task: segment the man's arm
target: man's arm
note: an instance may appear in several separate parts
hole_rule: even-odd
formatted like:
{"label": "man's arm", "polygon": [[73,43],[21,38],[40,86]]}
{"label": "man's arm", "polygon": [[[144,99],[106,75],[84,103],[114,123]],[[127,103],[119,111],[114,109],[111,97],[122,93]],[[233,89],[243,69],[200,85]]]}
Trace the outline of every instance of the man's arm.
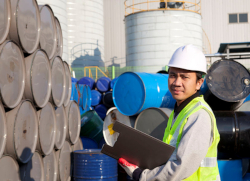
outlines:
{"label": "man's arm", "polygon": [[[138,169],[133,173],[133,177],[135,180],[146,181],[179,181],[184,179],[192,175],[198,168],[202,161],[205,157],[207,153],[208,149],[212,142],[211,125],[211,119],[209,115],[205,110],[201,109],[189,117],[187,122],[183,130],[183,134],[177,150],[177,160],[173,161],[169,161],[164,165],[151,170],[146,169],[140,173],[137,173],[141,171]],[[141,178],[134,178],[139,176]]]}

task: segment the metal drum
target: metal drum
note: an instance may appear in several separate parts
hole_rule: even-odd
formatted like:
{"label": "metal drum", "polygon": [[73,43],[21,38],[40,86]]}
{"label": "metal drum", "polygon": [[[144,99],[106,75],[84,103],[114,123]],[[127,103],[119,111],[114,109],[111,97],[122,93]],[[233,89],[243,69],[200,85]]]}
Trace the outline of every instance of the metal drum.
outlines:
{"label": "metal drum", "polygon": [[91,93],[91,106],[97,106],[99,103],[100,105],[100,103],[102,100],[102,95],[99,91],[95,90],[92,90]]}
{"label": "metal drum", "polygon": [[83,144],[81,138],[79,137],[77,141],[74,145],[71,146],[73,152],[77,150],[83,150]]}
{"label": "metal drum", "polygon": [[0,158],[0,176],[1,180],[6,181],[20,181],[19,168],[19,166],[15,159],[11,158],[13,157],[7,156],[2,156],[4,157]]}
{"label": "metal drum", "polygon": [[53,11],[50,6],[46,4],[47,5],[39,5],[41,20],[41,27],[40,46],[42,50],[43,48],[46,52],[50,60],[51,59],[52,59],[55,54],[57,43],[56,30],[56,26],[55,19]]}
{"label": "metal drum", "polygon": [[67,126],[67,122],[65,108],[62,106],[60,107],[55,110],[56,116],[56,131],[55,148],[57,149],[61,149],[64,143],[66,138]]}
{"label": "metal drum", "polygon": [[103,97],[102,101],[104,105],[108,108],[115,107],[113,100],[112,93],[113,92],[106,92],[103,96]]}
{"label": "metal drum", "polygon": [[6,39],[9,33],[10,26],[11,10],[10,0],[3,0],[1,1],[0,2],[0,44],[2,44]]}
{"label": "metal drum", "polygon": [[2,101],[4,106],[12,109],[16,107],[20,102],[22,98],[24,92],[25,84],[25,69],[24,58],[23,54],[18,46],[12,41],[5,41],[0,47],[0,89]]}
{"label": "metal drum", "polygon": [[106,92],[110,90],[110,82],[111,82],[110,78],[106,77],[102,77],[98,79],[96,83],[96,87],[98,90],[98,91],[102,92]]}
{"label": "metal drum", "polygon": [[35,152],[31,159],[27,164],[21,165],[20,166],[20,176],[22,181],[32,180],[33,181],[44,181],[44,168],[42,156],[37,152]]}
{"label": "metal drum", "polygon": [[55,16],[56,31],[56,37],[57,41],[55,42],[57,42],[56,46],[56,50],[54,56],[54,57],[58,56],[62,57],[63,53],[63,38],[62,29],[58,18],[56,17]]}
{"label": "metal drum", "polygon": [[66,115],[67,124],[66,139],[70,141],[70,143],[75,144],[79,138],[81,126],[81,118],[79,108],[76,102],[71,100],[67,107],[65,107]]}
{"label": "metal drum", "polygon": [[54,107],[48,102],[46,106],[37,112],[38,116],[38,140],[36,149],[42,153],[44,155],[49,155],[52,151],[54,147],[56,134],[56,117]]}
{"label": "metal drum", "polygon": [[25,57],[26,73],[26,81],[24,93],[24,98],[32,100],[35,105],[40,108],[43,108],[47,103],[50,97],[51,93],[51,69],[50,65],[49,60],[46,53],[42,50],[37,50],[36,52],[26,58]]}
{"label": "metal drum", "polygon": [[7,125],[7,139],[6,148],[4,153],[12,156],[20,162],[22,163],[26,163],[31,159],[33,154],[35,151],[37,142],[38,132],[38,123],[37,125],[38,120],[36,111],[34,107],[30,101],[26,100],[24,100],[15,108],[12,110],[6,113]]}
{"label": "metal drum", "polygon": [[100,104],[95,107],[95,111],[96,111],[100,118],[104,120],[106,116],[107,110],[106,106],[102,104]]}
{"label": "metal drum", "polygon": [[249,139],[250,131],[250,112],[243,112],[223,111],[216,111],[214,112],[216,119],[217,126],[220,134],[220,141],[218,145],[218,158],[221,159],[226,159],[237,158],[235,159],[244,158],[249,158],[250,146],[250,137]]}
{"label": "metal drum", "polygon": [[71,75],[69,66],[67,62],[66,61],[62,62],[64,63],[65,73],[65,95],[64,102],[64,106],[67,106],[69,103],[71,95],[72,84],[71,81]]}
{"label": "metal drum", "polygon": [[130,116],[138,114],[147,108],[154,107],[158,108],[162,107],[167,108],[173,108],[176,102],[173,98],[168,88],[168,74],[157,74],[126,72],[119,76],[114,86],[113,91],[113,100],[115,105],[121,113],[125,115]]}
{"label": "metal drum", "polygon": [[84,149],[98,149],[98,145],[96,141],[90,138],[86,137],[81,137],[81,139]]}
{"label": "metal drum", "polygon": [[92,98],[92,96],[90,88],[88,85],[78,84],[79,92],[80,90],[81,95],[79,103],[79,106],[82,107],[85,112],[90,110]]}
{"label": "metal drum", "polygon": [[44,180],[47,181],[55,181],[57,180],[58,168],[58,164],[56,156],[54,149],[50,154],[44,157],[43,157],[44,173]]}
{"label": "metal drum", "polygon": [[102,138],[103,136],[102,132],[103,126],[103,122],[102,120],[94,110],[89,110],[91,111],[86,112],[82,115],[81,116],[81,130],[80,135],[84,137],[88,137],[94,140],[98,143]]}
{"label": "metal drum", "polygon": [[100,149],[90,149],[88,150],[76,151],[72,154],[74,154],[74,167],[73,176],[75,181],[90,181],[88,180],[97,181],[103,180],[112,181],[117,181],[118,172],[117,171],[117,165],[118,165],[116,160],[104,154],[102,154]]}
{"label": "metal drum", "polygon": [[106,117],[104,121],[103,128],[103,133],[105,140],[108,145],[113,146],[117,140],[119,133],[118,133],[113,130],[113,126],[116,121],[120,122],[128,126],[133,127],[134,127],[136,117],[134,116],[128,117],[130,116],[126,116],[121,113],[115,108],[111,108],[111,110],[109,110]]}
{"label": "metal drum", "polygon": [[219,60],[214,62],[208,71],[206,78],[207,85],[209,89],[205,94],[204,97],[206,101],[210,106],[214,110],[237,110],[243,102],[245,98],[249,95],[250,91],[250,74],[248,70],[244,66],[237,62],[233,60]]}
{"label": "metal drum", "polygon": [[56,151],[56,156],[58,164],[58,171],[57,180],[64,181],[70,181],[71,177],[70,178],[71,172],[71,154],[72,150],[70,145],[69,142],[65,141],[61,150]]}
{"label": "metal drum", "polygon": [[38,6],[36,0],[11,0],[11,9],[12,13],[11,16],[11,20],[9,36],[10,39],[13,40],[19,44],[22,48],[24,52],[30,54],[32,53],[38,48],[40,36],[41,20]]}
{"label": "metal drum", "polygon": [[0,101],[0,126],[1,124],[0,129],[0,158],[2,157],[6,144],[7,131],[6,120],[6,115],[2,104]]}
{"label": "metal drum", "polygon": [[78,84],[74,82],[72,82],[71,96],[70,100],[75,100],[78,104],[80,101],[79,95],[80,91],[78,89]]}
{"label": "metal drum", "polygon": [[114,78],[110,83],[110,88],[113,89],[115,83],[118,78],[119,77]]}
{"label": "metal drum", "polygon": [[77,82],[78,84],[82,84],[87,85],[89,86],[91,90],[95,88],[95,80],[89,77],[84,77],[82,78],[78,81]]}
{"label": "metal drum", "polygon": [[64,65],[62,60],[61,57],[56,57],[52,60],[51,60],[52,78],[52,91],[50,100],[56,107],[60,107],[63,105],[65,96],[65,89],[66,79]]}
{"label": "metal drum", "polygon": [[135,124],[134,128],[147,134],[160,140],[164,139],[163,138],[169,117],[172,111],[173,110],[171,110],[167,108],[149,108],[140,113],[137,118]]}

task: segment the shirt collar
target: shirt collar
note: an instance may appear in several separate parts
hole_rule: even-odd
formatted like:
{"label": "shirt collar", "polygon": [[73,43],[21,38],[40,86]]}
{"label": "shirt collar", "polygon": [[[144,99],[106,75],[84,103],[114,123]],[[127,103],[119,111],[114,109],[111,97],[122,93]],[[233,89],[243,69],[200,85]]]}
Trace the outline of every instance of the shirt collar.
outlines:
{"label": "shirt collar", "polygon": [[200,93],[199,95],[199,91],[197,91],[197,92],[188,98],[184,101],[178,106],[177,107],[177,103],[175,103],[174,112],[174,119],[176,117],[187,104],[194,99],[194,98],[199,97]]}

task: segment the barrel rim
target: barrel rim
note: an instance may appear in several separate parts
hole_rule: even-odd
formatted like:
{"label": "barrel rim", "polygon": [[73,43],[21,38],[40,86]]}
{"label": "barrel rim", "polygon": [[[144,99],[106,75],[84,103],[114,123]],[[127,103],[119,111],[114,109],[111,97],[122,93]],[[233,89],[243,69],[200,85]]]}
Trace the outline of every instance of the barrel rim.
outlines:
{"label": "barrel rim", "polygon": [[1,149],[0,150],[0,158],[2,157],[6,146],[7,140],[7,124],[6,120],[7,121],[4,108],[1,102],[0,103],[0,113],[1,111],[0,115],[4,116],[3,117],[3,120],[2,120],[4,124],[2,125],[3,127],[3,136],[4,134],[3,139],[3,144],[4,145],[0,146]]}
{"label": "barrel rim", "polygon": [[[51,95],[51,88],[52,90],[51,81],[52,83],[51,76],[52,78],[51,68],[47,54],[43,49],[37,49],[34,54],[32,58],[32,61],[30,69],[30,81],[32,96],[34,100],[34,101],[39,108],[41,108],[45,107],[48,102]],[[37,101],[33,93],[33,86],[32,82],[33,78],[32,76],[33,70],[32,72],[33,65],[36,55],[39,52],[43,52],[46,57],[49,69],[49,79],[48,84],[49,86],[47,91],[47,95],[45,99],[43,104],[38,106]]]}
{"label": "barrel rim", "polygon": [[[60,29],[60,31],[61,43],[60,48],[61,52],[60,52],[59,56],[62,56],[63,52],[63,36],[62,31],[61,24],[59,20],[55,15],[54,18],[55,16],[55,21],[57,21]],[[57,25],[55,26],[57,27]],[[58,28],[56,28],[56,29],[57,29]]]}
{"label": "barrel rim", "polygon": [[[29,52],[25,49],[24,48],[23,44],[22,44],[19,34],[18,23],[17,21],[18,11],[16,8],[16,22],[17,36],[20,43],[20,45],[22,49],[23,50],[27,53],[31,54],[32,53],[35,51],[40,43],[39,44],[40,40],[40,36],[41,32],[40,34],[41,30],[40,32],[41,26],[41,20],[40,13],[37,1],[36,0],[32,0],[34,3],[34,5],[36,9],[37,18],[38,17],[36,22],[38,23],[38,34],[34,48]],[[20,0],[18,0],[17,4],[18,2],[17,6],[18,8]]]}
{"label": "barrel rim", "polygon": [[[63,115],[64,120],[63,133],[61,137],[64,138],[62,139],[57,142],[56,140],[55,143],[55,148],[59,150],[63,147],[64,143],[66,140],[66,130],[67,132],[66,127],[67,127],[66,112],[64,106],[60,106],[62,107],[57,107],[57,109],[55,111],[58,109],[58,110],[61,109],[63,113],[64,117]],[[56,130],[58,126],[57,123],[57,116],[56,118]],[[61,140],[62,142],[61,144],[60,142]],[[57,133],[56,136],[57,138]]]}
{"label": "barrel rim", "polygon": [[6,3],[7,1],[7,8],[8,14],[7,19],[8,19],[7,23],[7,27],[2,38],[1,40],[0,38],[0,44],[1,44],[7,39],[10,29],[11,14],[11,5],[9,0],[5,0]]}
{"label": "barrel rim", "polygon": [[[58,174],[60,179],[62,180],[60,172],[60,167],[61,161],[60,160],[63,148],[65,148],[66,143],[69,149],[70,153],[72,153],[72,149],[70,143],[67,141],[65,141],[62,148],[59,150],[57,151],[59,151],[58,164]],[[71,172],[70,170],[69,178],[66,180],[70,179]],[[71,157],[70,155],[70,159],[72,163]]]}
{"label": "barrel rim", "polygon": [[[130,116],[138,114],[143,107],[144,102],[145,104],[146,96],[146,91],[145,84],[144,84],[142,79],[141,78],[138,74],[140,72],[135,72],[127,71],[129,72],[125,72],[120,75],[116,81],[116,83],[114,84],[112,97],[115,105],[115,108],[116,106],[118,110],[123,114],[127,116]],[[117,85],[118,80],[122,78],[120,77],[125,74],[133,74],[137,76],[140,80],[142,85],[143,85],[144,91],[144,97],[143,102],[140,106],[140,107],[137,111],[132,114],[126,113],[120,110],[120,109],[117,105],[114,92],[115,92],[115,89]]]}
{"label": "barrel rim", "polygon": [[77,150],[72,153],[81,154],[104,154],[102,153],[101,153],[101,149],[86,149],[82,150]]}
{"label": "barrel rim", "polygon": [[[71,76],[69,76],[69,81],[68,79],[69,83],[69,91],[67,96],[67,98],[65,93],[65,96],[64,103],[63,103],[65,107],[69,104],[70,100],[72,87]],[[69,75],[72,75],[70,73],[70,69],[69,64],[65,61],[63,61],[64,67],[64,69],[66,65]],[[65,81],[66,79],[66,69],[65,71]],[[65,104],[65,100],[66,98],[66,102]]]}
{"label": "barrel rim", "polygon": [[11,40],[7,40],[0,46],[4,46],[3,47],[1,50],[0,55],[0,59],[5,45],[7,45],[7,43],[12,43],[16,46],[19,51],[22,58],[21,62],[22,64],[22,70],[23,74],[22,72],[23,77],[22,82],[22,87],[20,88],[21,92],[19,92],[19,95],[15,104],[14,102],[14,105],[10,105],[6,104],[4,97],[2,95],[2,90],[0,91],[1,99],[3,103],[4,107],[7,107],[12,109],[13,108],[17,107],[22,99],[24,93],[25,85],[25,65],[23,52],[21,50],[19,46],[15,41]]}

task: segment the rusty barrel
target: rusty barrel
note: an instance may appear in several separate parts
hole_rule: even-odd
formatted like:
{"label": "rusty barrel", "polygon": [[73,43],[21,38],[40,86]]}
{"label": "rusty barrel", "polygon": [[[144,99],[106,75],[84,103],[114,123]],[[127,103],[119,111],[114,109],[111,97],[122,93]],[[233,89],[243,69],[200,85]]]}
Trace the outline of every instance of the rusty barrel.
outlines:
{"label": "rusty barrel", "polygon": [[25,53],[31,54],[32,53],[37,49],[39,44],[40,34],[41,22],[39,9],[36,0],[11,0],[11,20],[9,36],[10,39],[13,40],[18,43]]}
{"label": "rusty barrel", "polygon": [[17,107],[10,111],[6,113],[7,125],[7,139],[6,148],[4,153],[12,156],[20,162],[22,163],[26,163],[31,159],[36,148],[38,133],[38,120],[36,111],[32,103],[28,100],[24,100],[20,102],[20,103]]}
{"label": "rusty barrel", "polygon": [[24,98],[32,100],[32,101],[38,108],[42,108],[46,105],[49,100],[51,93],[51,69],[49,60],[47,55],[45,51],[41,50],[37,50],[31,55],[25,58],[26,76],[26,81],[24,93]]}
{"label": "rusty barrel", "polygon": [[16,107],[20,102],[22,98],[24,92],[25,84],[25,70],[24,57],[22,52],[18,45],[12,41],[11,41],[6,40],[0,47],[0,89],[2,102],[4,106],[11,109]]}

